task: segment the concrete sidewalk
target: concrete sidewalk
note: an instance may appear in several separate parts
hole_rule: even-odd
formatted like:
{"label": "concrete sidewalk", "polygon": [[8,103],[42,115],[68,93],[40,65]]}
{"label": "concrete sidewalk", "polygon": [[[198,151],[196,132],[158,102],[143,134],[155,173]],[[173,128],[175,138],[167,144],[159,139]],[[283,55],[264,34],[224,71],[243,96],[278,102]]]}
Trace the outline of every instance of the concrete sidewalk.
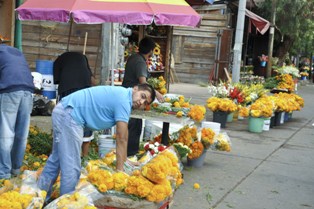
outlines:
{"label": "concrete sidewalk", "polygon": [[[221,130],[227,133],[231,139],[232,143],[232,148],[231,153],[211,151],[207,152],[204,166],[200,168],[195,168],[185,167],[183,172],[185,183],[176,191],[173,203],[171,209],[188,209],[193,208],[200,209],[211,208],[224,209],[228,208],[241,209],[281,209],[314,208],[314,127],[312,126],[314,118],[313,108],[314,100],[314,85],[308,85],[304,86],[299,86],[298,92],[305,100],[305,107],[299,112],[294,112],[291,121],[259,134],[255,133],[251,133],[247,131],[248,124],[247,120],[229,122],[226,128]],[[176,84],[169,88],[171,93],[181,93],[185,95],[189,94],[201,105],[201,101],[208,98],[207,88],[201,87],[194,87],[190,85],[182,84]],[[199,183],[202,187],[198,190],[193,189],[193,183]]]}
{"label": "concrete sidewalk", "polygon": [[[200,168],[185,167],[183,171],[185,183],[176,191],[171,209],[208,209],[212,208],[223,209],[233,208],[236,209],[291,209],[314,208],[314,128],[312,125],[314,122],[314,111],[312,110],[314,102],[314,85],[300,85],[297,93],[305,99],[305,106],[300,112],[294,112],[291,121],[259,134],[255,133],[251,133],[247,131],[248,124],[247,120],[235,121],[228,123],[226,128],[221,130],[227,133],[231,139],[232,143],[232,149],[230,153],[225,152],[209,151],[207,152],[204,166]],[[170,84],[170,93],[182,94],[186,97],[192,97],[191,103],[204,104],[209,95],[206,87],[190,84],[181,84]],[[31,120],[31,123],[47,131],[51,131],[51,118],[34,116]],[[193,183],[199,183],[202,187],[197,190],[193,189]],[[209,112],[207,120],[211,120],[211,115]]]}

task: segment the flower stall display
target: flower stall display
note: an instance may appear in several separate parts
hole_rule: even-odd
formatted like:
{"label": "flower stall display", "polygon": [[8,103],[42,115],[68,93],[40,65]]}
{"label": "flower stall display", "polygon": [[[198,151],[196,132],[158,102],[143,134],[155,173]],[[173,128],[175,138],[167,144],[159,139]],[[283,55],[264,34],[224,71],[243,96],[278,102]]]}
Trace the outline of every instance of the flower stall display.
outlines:
{"label": "flower stall display", "polygon": [[286,65],[288,66],[283,66],[277,69],[276,70],[277,73],[280,74],[289,74],[293,76],[295,78],[296,78],[300,77],[299,73],[299,69],[292,65]]}
{"label": "flower stall display", "polygon": [[147,62],[149,72],[150,71],[159,71],[164,70],[163,61],[163,57],[162,57],[160,45],[157,42],[156,45],[153,51],[153,53],[151,57],[149,58]]}

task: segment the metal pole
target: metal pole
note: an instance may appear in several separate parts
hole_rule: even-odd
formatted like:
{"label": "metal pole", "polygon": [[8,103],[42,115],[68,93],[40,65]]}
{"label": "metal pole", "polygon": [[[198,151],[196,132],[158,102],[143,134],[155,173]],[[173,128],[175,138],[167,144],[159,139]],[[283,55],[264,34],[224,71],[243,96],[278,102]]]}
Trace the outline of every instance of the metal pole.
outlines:
{"label": "metal pole", "polygon": [[274,26],[275,28],[276,11],[276,0],[273,0],[272,3],[271,20],[270,28],[269,33],[268,50],[268,60],[267,67],[266,78],[267,78],[271,77],[272,65],[272,61],[271,63],[273,51],[274,33],[275,33]]}
{"label": "metal pole", "polygon": [[232,69],[232,82],[234,83],[239,82],[240,78],[240,69],[242,52],[243,38],[244,25],[245,15],[246,4],[246,0],[240,0],[239,3],[237,21],[236,34],[234,48],[233,68]]}

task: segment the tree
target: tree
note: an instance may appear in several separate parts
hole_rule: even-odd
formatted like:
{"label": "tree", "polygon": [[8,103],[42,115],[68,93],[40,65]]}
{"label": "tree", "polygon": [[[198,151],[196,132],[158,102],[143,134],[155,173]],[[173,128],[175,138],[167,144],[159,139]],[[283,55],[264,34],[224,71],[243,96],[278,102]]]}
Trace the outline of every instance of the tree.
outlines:
{"label": "tree", "polygon": [[[296,56],[301,54],[305,56],[309,57],[314,50],[314,0],[277,0],[276,23],[276,28],[274,44],[274,57],[278,57],[282,62],[284,59],[286,54],[294,55]],[[271,0],[266,0],[259,5],[258,6],[258,10],[257,12],[267,19],[270,19],[271,15]]]}

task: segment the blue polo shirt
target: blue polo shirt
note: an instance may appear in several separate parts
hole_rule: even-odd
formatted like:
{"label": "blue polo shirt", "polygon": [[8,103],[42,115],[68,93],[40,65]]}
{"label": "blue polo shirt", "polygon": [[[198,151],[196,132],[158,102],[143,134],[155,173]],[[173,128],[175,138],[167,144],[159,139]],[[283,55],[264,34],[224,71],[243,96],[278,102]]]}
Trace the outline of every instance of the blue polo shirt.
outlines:
{"label": "blue polo shirt", "polygon": [[110,128],[116,124],[116,122],[120,121],[128,123],[131,112],[132,106],[132,88],[128,88],[113,86],[98,86],[80,90],[75,92],[63,98],[61,102],[64,107],[72,107],[73,109],[71,113],[72,118],[79,124],[85,127],[95,130],[101,130],[105,129]]}

